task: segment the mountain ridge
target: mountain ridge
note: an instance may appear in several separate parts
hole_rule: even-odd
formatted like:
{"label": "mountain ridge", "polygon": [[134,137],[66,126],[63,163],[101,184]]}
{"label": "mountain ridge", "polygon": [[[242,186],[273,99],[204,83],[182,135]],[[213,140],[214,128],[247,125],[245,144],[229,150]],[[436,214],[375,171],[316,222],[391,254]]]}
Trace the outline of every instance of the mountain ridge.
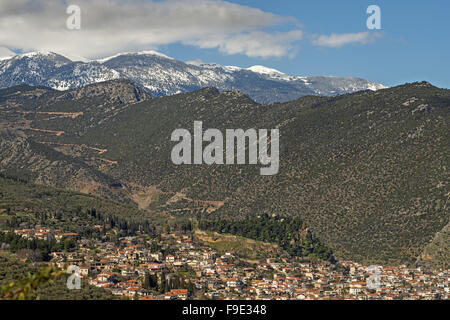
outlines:
{"label": "mountain ridge", "polygon": [[145,51],[132,53],[122,53],[102,59],[87,61],[79,58],[72,61],[68,55],[63,55],[51,52],[36,52],[18,55],[0,60],[0,89],[20,84],[40,85],[59,90],[66,90],[115,79],[124,79],[131,80],[154,96],[161,96],[187,92],[213,86],[222,91],[227,91],[236,89],[246,93],[254,100],[261,103],[285,102],[307,95],[335,95],[365,90],[376,90],[387,88],[382,85],[357,78],[344,78],[315,76],[311,77],[291,76],[274,69],[261,66],[255,66],[247,68],[200,63],[185,63],[155,51]]}
{"label": "mountain ridge", "polygon": [[[298,216],[322,242],[331,247],[338,257],[368,263],[431,263],[436,266],[448,265],[448,255],[442,253],[441,243],[448,241],[449,212],[447,206],[449,193],[448,189],[449,125],[450,90],[439,89],[426,82],[417,82],[374,92],[370,90],[330,97],[306,96],[290,102],[267,105],[255,102],[247,95],[237,91],[221,92],[213,87],[181,94],[123,104],[104,93],[56,103],[54,98],[65,93],[43,88],[21,88],[0,90],[1,126],[23,136],[20,140],[1,138],[5,146],[0,151],[0,173],[10,176],[25,168],[35,175],[54,179],[51,185],[66,187],[72,182],[64,171],[71,168],[83,168],[83,181],[97,181],[102,183],[89,191],[118,200],[140,201],[139,208],[184,216],[200,215],[212,219],[224,218],[240,220],[257,215]],[[278,128],[280,132],[280,172],[272,177],[260,177],[259,166],[175,166],[171,161],[171,132],[178,128],[192,129],[193,121],[203,120],[204,128],[216,128],[221,131],[231,128]],[[39,152],[16,152],[14,158],[8,157],[10,150],[20,150],[22,140],[32,141]],[[58,153],[66,155],[62,161],[55,158]],[[50,183],[40,179],[31,182]]]}

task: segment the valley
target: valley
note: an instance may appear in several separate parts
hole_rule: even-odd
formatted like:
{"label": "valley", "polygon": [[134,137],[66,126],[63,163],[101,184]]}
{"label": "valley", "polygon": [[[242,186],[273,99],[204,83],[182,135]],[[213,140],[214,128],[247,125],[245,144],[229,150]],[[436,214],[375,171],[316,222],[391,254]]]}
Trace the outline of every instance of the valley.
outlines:
{"label": "valley", "polygon": [[[128,81],[115,80],[64,93],[44,88],[24,87],[10,88],[0,92],[1,116],[1,172],[6,176],[19,178],[29,182],[83,192],[117,201],[139,209],[182,217],[202,216],[206,218],[243,220],[261,214],[274,214],[287,217],[299,216],[319,239],[332,248],[338,257],[369,263],[446,265],[448,255],[440,253],[438,258],[421,252],[449,222],[448,201],[448,132],[449,100],[448,90],[439,89],[427,83],[415,83],[375,92],[367,91],[334,97],[310,96],[286,103],[260,105],[239,91],[224,92],[211,88],[165,97],[136,96],[134,84]],[[257,167],[247,165],[229,165],[175,166],[169,158],[174,145],[170,140],[171,132],[178,128],[188,128],[199,118],[206,127],[222,130],[229,128],[280,128],[280,173],[272,177],[260,177]]]}

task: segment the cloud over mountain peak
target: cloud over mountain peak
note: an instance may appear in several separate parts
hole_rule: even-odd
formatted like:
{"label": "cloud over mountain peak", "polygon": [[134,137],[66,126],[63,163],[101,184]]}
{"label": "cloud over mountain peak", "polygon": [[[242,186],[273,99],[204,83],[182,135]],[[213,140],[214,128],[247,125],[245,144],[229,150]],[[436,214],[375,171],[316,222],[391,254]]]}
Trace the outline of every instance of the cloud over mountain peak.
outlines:
{"label": "cloud over mountain peak", "polygon": [[242,54],[254,57],[278,57],[288,54],[293,42],[301,39],[302,33],[299,29],[280,33],[271,33],[262,29],[285,23],[291,23],[293,19],[283,17],[257,9],[224,1],[208,0],[133,1],[103,0],[93,1],[81,0],[75,1],[81,10],[81,30],[68,30],[66,26],[67,14],[67,2],[62,0],[40,1],[17,0],[13,2],[0,1],[0,44],[6,47],[19,49],[23,51],[38,50],[54,50],[60,52],[67,52],[89,58],[97,58],[115,54],[122,51],[139,51],[174,43],[183,43],[204,48],[217,48],[226,54]]}

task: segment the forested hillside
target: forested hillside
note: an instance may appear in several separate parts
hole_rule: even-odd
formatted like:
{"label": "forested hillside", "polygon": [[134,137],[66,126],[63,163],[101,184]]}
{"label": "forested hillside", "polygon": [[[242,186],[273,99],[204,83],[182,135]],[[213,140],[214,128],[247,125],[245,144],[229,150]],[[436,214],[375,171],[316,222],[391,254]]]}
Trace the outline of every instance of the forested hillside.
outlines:
{"label": "forested hillside", "polygon": [[[266,105],[258,104],[242,93],[235,91],[221,93],[212,87],[194,92],[129,104],[121,104],[101,96],[89,97],[81,95],[60,103],[53,91],[37,94],[35,89],[24,92],[6,91],[1,94],[0,102],[9,112],[2,112],[1,126],[21,138],[2,138],[2,144],[9,146],[1,151],[1,172],[14,176],[29,171],[32,182],[53,185],[39,176],[48,168],[69,168],[80,177],[72,190],[104,196],[146,209],[179,215],[202,212],[209,219],[241,220],[264,214],[298,218],[326,245],[332,247],[336,256],[371,263],[414,263],[430,243],[443,243],[447,234],[444,229],[450,219],[448,207],[450,91],[437,88],[425,81],[373,92],[367,91],[333,97],[305,97],[291,102]],[[203,121],[203,128],[232,129],[264,128],[280,130],[280,173],[267,178],[259,175],[259,166],[240,165],[230,166],[176,166],[171,162],[170,153],[175,143],[170,141],[171,133],[178,128],[193,130],[193,121]],[[18,155],[11,157],[10,152],[19,146],[39,147],[39,158],[32,151],[29,158]],[[69,188],[74,185],[70,174],[65,175],[51,169],[58,186]],[[428,255],[435,266],[448,262],[449,255]],[[33,93],[32,103],[26,99]],[[186,202],[191,207],[182,208]]]}

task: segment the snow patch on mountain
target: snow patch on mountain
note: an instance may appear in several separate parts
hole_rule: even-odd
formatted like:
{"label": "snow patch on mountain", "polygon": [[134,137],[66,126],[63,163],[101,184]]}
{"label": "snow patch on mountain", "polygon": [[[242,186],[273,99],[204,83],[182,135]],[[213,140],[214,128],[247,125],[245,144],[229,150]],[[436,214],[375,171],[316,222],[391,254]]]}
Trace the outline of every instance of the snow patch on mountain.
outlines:
{"label": "snow patch on mountain", "polygon": [[285,75],[285,74],[275,69],[274,69],[259,65],[255,65],[247,69],[256,73],[268,75]]}
{"label": "snow patch on mountain", "polygon": [[94,61],[89,61],[80,57],[74,57],[70,55],[62,55],[51,52],[34,52],[23,54],[0,60],[0,88],[8,87],[19,84],[24,84],[46,86],[59,90],[66,90],[115,79],[125,79],[133,81],[139,86],[148,90],[153,96],[170,95],[191,91],[206,87],[215,87],[221,91],[238,90],[248,95],[257,102],[266,103],[289,101],[305,95],[334,95],[353,92],[361,90],[378,90],[386,87],[382,85],[357,78],[311,77],[292,76],[271,68],[256,66],[245,68],[234,66],[227,66],[195,60],[188,63],[183,62],[154,51],[141,51],[143,52],[122,53],[106,58]]}
{"label": "snow patch on mountain", "polygon": [[73,62],[82,62],[87,63],[92,61],[88,59],[80,56],[71,54],[60,53],[58,54],[72,61]]}
{"label": "snow patch on mountain", "polygon": [[388,87],[381,84],[374,83],[370,83],[367,85],[367,89],[373,91],[377,91],[379,90],[388,88]]}
{"label": "snow patch on mountain", "polygon": [[160,58],[175,60],[175,59],[164,54],[160,53],[156,51],[150,50],[146,50],[148,51],[133,52],[129,52],[119,53],[115,55],[108,57],[96,60],[97,62],[102,63],[106,62],[113,59],[121,56],[132,55],[140,55],[147,56],[145,55],[155,56],[162,57]]}
{"label": "snow patch on mountain", "polygon": [[301,79],[298,77],[288,75],[278,70],[259,65],[256,65],[249,68],[247,68],[247,70],[263,75],[269,78],[274,79],[288,81],[293,81]]}
{"label": "snow patch on mountain", "polygon": [[16,55],[14,52],[7,48],[5,47],[1,47],[0,45],[0,61],[2,60],[6,60],[11,58]]}

